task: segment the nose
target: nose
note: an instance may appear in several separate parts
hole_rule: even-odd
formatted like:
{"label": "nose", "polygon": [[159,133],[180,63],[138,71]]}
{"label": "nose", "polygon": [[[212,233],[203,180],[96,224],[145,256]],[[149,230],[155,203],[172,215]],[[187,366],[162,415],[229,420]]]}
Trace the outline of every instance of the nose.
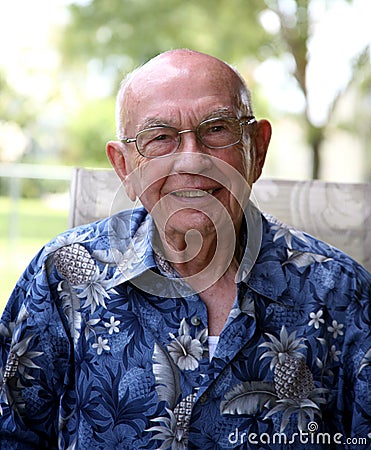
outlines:
{"label": "nose", "polygon": [[[180,139],[180,144],[178,150],[179,151],[183,147],[191,148],[190,147],[190,145],[194,146],[196,151],[199,151],[199,149],[202,145],[202,143],[198,140],[197,135],[195,130],[187,129],[178,132]],[[190,135],[186,136],[187,133],[193,133]],[[186,151],[192,151],[194,150],[190,149]]]}
{"label": "nose", "polygon": [[181,141],[178,149],[174,156],[176,160],[174,164],[174,169],[179,173],[202,173],[211,168],[212,164],[210,155],[205,151],[206,147],[199,141],[194,130],[183,130],[179,133],[180,135]]}

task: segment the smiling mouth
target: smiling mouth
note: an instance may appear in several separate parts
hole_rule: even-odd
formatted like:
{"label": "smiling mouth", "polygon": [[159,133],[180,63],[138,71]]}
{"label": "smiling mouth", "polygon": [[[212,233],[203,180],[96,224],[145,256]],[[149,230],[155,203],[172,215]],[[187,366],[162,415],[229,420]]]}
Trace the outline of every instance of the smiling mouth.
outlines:
{"label": "smiling mouth", "polygon": [[194,189],[190,190],[183,190],[172,192],[171,195],[173,195],[177,197],[186,198],[198,198],[205,197],[209,195],[211,195],[217,190],[215,189],[210,189],[206,190],[198,189]]}

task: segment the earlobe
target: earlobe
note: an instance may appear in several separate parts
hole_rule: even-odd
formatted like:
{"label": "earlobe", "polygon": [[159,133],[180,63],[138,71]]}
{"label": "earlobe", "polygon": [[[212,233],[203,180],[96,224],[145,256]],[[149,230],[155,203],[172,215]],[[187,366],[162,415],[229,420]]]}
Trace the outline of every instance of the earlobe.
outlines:
{"label": "earlobe", "polygon": [[267,152],[271,137],[272,130],[271,125],[267,120],[263,119],[258,121],[255,126],[256,127],[254,132],[253,141],[255,156],[253,164],[254,164],[254,168],[253,172],[254,174],[254,178],[253,182],[257,181],[261,174],[264,164]]}
{"label": "earlobe", "polygon": [[260,120],[262,128],[264,129],[264,136],[266,148],[269,145],[272,133],[272,127],[269,121],[265,119],[261,119],[263,120]]}
{"label": "earlobe", "polygon": [[106,152],[111,164],[121,180],[125,188],[127,194],[130,200],[135,201],[137,196],[130,180],[130,170],[125,156],[122,149],[122,143],[115,141],[109,141],[106,146]]}
{"label": "earlobe", "polygon": [[125,160],[120,147],[120,143],[116,141],[109,141],[106,145],[106,153],[111,164],[119,176],[122,181],[126,176],[126,165]]}
{"label": "earlobe", "polygon": [[271,123],[264,119],[257,122],[257,126],[256,135],[256,141],[258,156],[259,160],[261,160],[261,165],[263,166],[268,148],[270,141],[272,132]]}

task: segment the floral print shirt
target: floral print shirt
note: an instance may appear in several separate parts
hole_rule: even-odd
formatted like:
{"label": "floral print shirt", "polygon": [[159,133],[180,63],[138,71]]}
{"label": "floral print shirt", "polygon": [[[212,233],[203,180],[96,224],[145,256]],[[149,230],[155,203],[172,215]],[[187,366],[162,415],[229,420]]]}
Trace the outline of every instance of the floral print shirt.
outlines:
{"label": "floral print shirt", "polygon": [[340,251],[266,215],[261,215],[261,242],[259,254],[251,270],[244,270],[248,256],[242,260],[237,296],[212,358],[208,354],[208,318],[205,304],[171,269],[151,247],[152,219],[143,209],[122,212],[99,222],[75,228],[59,236],[39,252],[18,282],[3,314],[0,324],[1,359],[0,448],[5,449],[211,449],[264,449],[371,448],[371,396],[370,273]]}

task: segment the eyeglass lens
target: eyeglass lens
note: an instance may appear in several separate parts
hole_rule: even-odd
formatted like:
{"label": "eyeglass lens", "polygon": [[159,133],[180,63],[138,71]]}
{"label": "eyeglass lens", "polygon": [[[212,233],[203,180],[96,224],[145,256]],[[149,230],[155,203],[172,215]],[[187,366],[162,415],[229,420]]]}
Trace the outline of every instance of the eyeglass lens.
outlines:
{"label": "eyeglass lens", "polygon": [[[234,118],[218,118],[205,121],[200,124],[195,131],[196,134],[201,143],[210,148],[224,148],[236,144],[240,141],[242,133],[240,122]],[[138,133],[136,141],[139,152],[143,155],[149,157],[156,157],[166,155],[175,152],[179,146],[182,132],[180,132],[176,129],[171,127],[155,127],[153,128],[144,130]]]}

